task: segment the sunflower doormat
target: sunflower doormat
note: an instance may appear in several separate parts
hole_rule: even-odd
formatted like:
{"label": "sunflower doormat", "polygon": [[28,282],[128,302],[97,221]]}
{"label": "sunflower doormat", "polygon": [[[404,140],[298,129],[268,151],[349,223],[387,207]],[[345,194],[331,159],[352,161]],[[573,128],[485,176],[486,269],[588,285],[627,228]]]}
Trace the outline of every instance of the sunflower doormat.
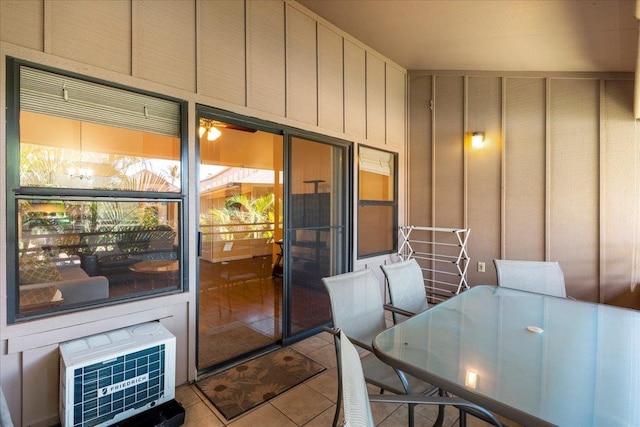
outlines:
{"label": "sunflower doormat", "polygon": [[291,348],[283,348],[231,368],[196,382],[197,386],[225,417],[230,420],[286,391],[325,370],[323,366]]}

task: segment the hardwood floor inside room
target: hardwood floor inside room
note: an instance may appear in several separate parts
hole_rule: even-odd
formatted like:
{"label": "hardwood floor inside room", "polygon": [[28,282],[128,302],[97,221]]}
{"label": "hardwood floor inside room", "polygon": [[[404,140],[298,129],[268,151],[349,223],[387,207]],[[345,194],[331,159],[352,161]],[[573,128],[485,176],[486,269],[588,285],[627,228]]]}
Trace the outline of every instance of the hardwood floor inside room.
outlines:
{"label": "hardwood floor inside room", "polygon": [[199,335],[198,370],[214,367],[229,360],[274,344],[282,339],[282,282],[280,275],[272,276],[271,256],[262,256],[238,260],[213,263],[201,259],[200,263],[199,312]]}

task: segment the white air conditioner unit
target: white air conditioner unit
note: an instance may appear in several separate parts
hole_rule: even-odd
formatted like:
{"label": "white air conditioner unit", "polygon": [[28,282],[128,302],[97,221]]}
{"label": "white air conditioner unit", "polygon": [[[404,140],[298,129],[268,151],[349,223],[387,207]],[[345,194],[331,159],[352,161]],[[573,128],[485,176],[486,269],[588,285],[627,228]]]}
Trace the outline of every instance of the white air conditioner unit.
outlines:
{"label": "white air conditioner unit", "polygon": [[175,397],[175,368],[176,338],[158,322],[151,322],[95,335],[60,344],[60,401],[59,410],[62,427],[71,427],[108,426],[158,405],[171,400]]}

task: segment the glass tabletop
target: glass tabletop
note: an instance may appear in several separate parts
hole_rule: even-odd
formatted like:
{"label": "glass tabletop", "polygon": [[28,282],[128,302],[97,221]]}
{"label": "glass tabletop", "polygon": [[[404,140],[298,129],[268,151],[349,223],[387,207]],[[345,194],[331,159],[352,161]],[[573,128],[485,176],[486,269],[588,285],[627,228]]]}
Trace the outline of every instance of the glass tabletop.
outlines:
{"label": "glass tabletop", "polygon": [[477,286],[379,334],[374,341],[374,350],[382,360],[407,372],[514,421],[527,425],[596,426],[621,426],[640,425],[640,312],[599,304],[571,300],[489,286]]}

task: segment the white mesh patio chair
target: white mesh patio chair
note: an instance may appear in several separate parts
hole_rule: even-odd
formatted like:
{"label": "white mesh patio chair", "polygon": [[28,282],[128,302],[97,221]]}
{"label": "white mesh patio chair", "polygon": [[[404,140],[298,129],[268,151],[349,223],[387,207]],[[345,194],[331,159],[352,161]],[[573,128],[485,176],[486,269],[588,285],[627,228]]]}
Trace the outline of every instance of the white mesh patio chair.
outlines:
{"label": "white mesh patio chair", "polygon": [[[412,315],[422,312],[429,308],[425,289],[423,276],[421,268],[415,259],[412,258],[407,260],[380,266],[386,278],[390,298],[391,306],[398,310],[392,311],[394,323],[402,322]],[[408,313],[400,314],[399,309]]]}
{"label": "white mesh patio chair", "polygon": [[494,264],[496,269],[498,286],[559,297],[565,298],[567,297],[563,273],[558,262],[531,261],[511,260],[494,259]]}
{"label": "white mesh patio chair", "polygon": [[[360,348],[369,352],[362,359],[365,380],[369,383],[380,388],[381,392],[387,391],[398,394],[432,395],[438,392],[438,388],[395,369],[381,361],[373,354],[372,343],[376,335],[386,329],[385,310],[383,306],[382,293],[378,280],[370,269],[347,273],[321,279],[330,297],[332,317],[334,328],[342,330],[350,340]],[[337,425],[341,405],[337,405],[333,426]],[[409,423],[413,426],[413,405],[409,405]],[[341,400],[339,394],[337,401]],[[342,392],[339,387],[338,393]]]}
{"label": "white mesh patio chair", "polygon": [[[370,402],[395,403],[414,405],[421,404],[439,405],[442,409],[443,405],[452,405],[460,410],[460,425],[464,425],[466,412],[471,413],[496,426],[503,426],[493,414],[479,406],[462,399],[443,396],[387,395],[369,395],[367,389],[363,368],[358,352],[354,346],[342,331],[338,331],[339,337],[336,341],[340,381],[342,392],[342,402],[344,409],[344,427],[374,427],[375,425],[371,409]],[[435,425],[440,425],[443,421],[439,419]],[[339,401],[336,406],[341,406]]]}
{"label": "white mesh patio chair", "polygon": [[5,399],[4,394],[0,387],[0,427],[12,427],[14,426],[12,422],[11,415],[9,411],[7,403]]}

